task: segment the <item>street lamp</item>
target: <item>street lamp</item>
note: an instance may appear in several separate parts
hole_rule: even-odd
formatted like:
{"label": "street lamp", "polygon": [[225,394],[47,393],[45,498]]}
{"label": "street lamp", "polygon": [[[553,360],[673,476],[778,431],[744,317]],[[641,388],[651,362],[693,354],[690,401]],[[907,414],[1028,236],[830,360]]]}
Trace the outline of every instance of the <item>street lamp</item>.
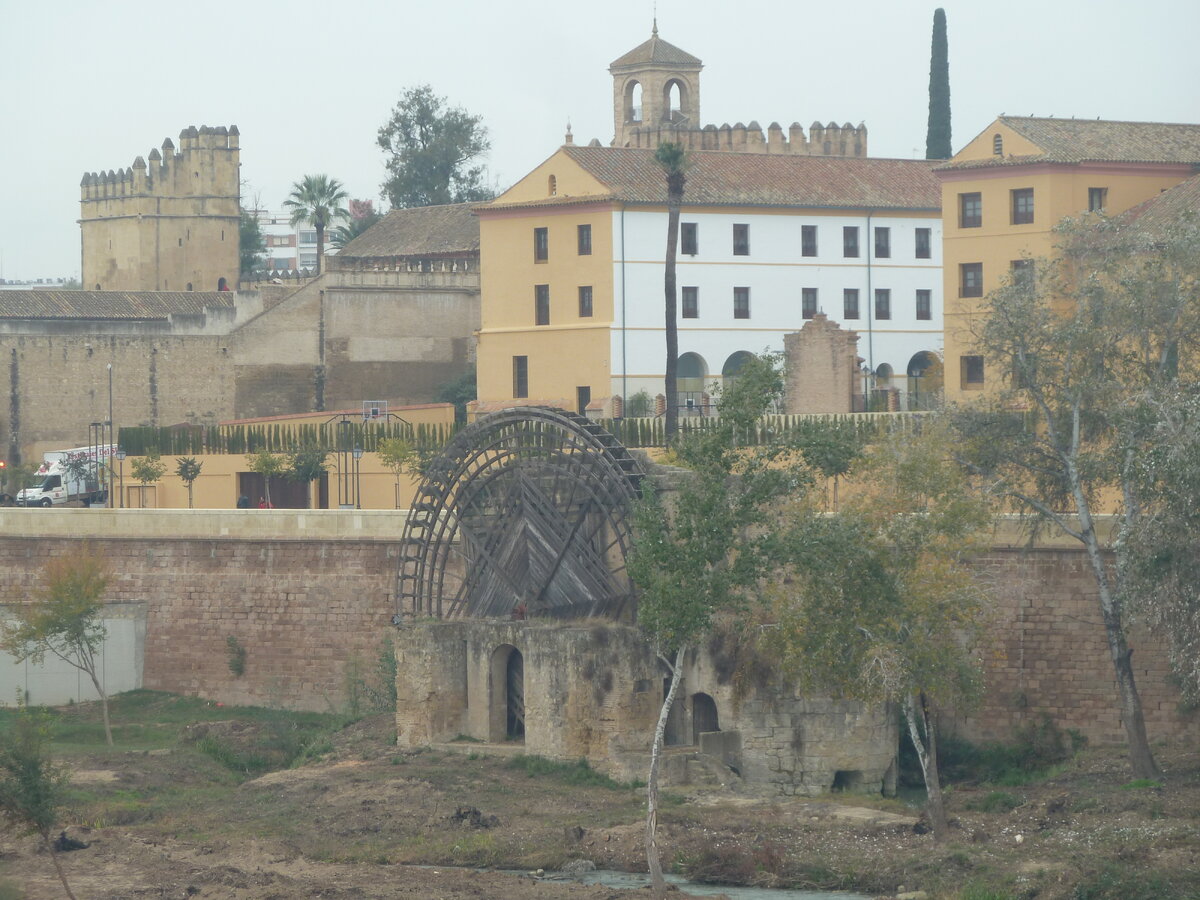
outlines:
{"label": "street lamp", "polygon": [[360,463],[363,453],[363,449],[356,445],[352,451],[354,465],[355,509],[361,509],[360,478]]}

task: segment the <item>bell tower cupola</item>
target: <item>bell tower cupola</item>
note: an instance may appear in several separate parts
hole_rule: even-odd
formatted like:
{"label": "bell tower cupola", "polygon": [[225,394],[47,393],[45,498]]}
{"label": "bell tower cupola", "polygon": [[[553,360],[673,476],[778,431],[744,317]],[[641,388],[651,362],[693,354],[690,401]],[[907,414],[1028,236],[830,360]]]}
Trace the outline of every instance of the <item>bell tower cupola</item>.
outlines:
{"label": "bell tower cupola", "polygon": [[638,131],[664,131],[696,129],[700,127],[700,72],[703,67],[699,59],[660,38],[655,20],[650,39],[612,62],[609,69],[614,81],[614,147],[633,146],[638,143],[631,138]]}

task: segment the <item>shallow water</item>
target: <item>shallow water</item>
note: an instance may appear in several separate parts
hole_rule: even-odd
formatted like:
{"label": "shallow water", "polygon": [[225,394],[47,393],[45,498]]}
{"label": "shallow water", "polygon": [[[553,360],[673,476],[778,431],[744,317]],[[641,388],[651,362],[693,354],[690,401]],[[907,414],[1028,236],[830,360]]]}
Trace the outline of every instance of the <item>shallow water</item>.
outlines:
{"label": "shallow water", "polygon": [[[667,874],[666,880],[691,894],[699,896],[711,896],[726,895],[732,900],[869,900],[868,896],[856,893],[774,889],[695,884],[677,876]],[[560,876],[550,872],[541,880],[568,881],[586,884],[599,884],[609,887],[634,889],[646,887],[649,883],[649,874],[629,873],[606,870],[595,870],[576,877]]]}

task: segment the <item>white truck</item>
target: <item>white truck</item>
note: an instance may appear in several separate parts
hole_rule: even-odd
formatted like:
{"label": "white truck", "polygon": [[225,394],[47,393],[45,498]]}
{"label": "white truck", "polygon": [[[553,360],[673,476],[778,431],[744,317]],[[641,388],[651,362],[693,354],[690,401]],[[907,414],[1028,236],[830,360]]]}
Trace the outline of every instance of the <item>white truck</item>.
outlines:
{"label": "white truck", "polygon": [[106,483],[105,472],[112,454],[112,447],[105,445],[45,452],[43,463],[34,475],[34,483],[18,492],[15,501],[18,506],[36,506],[47,507],[65,504],[71,501],[81,501],[85,506],[105,501],[107,497]]}

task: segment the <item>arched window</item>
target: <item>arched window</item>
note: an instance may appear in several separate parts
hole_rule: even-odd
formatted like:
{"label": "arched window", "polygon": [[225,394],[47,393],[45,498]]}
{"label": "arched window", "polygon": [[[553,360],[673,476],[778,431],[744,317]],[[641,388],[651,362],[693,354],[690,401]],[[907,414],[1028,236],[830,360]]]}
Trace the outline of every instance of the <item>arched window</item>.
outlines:
{"label": "arched window", "polygon": [[997,133],[993,137],[993,154],[997,156],[1003,156],[1003,139],[1001,134]]}
{"label": "arched window", "polygon": [[193,284],[189,282],[186,286],[186,290],[190,292],[193,291]]}
{"label": "arched window", "polygon": [[630,123],[640,123],[642,119],[643,92],[641,84],[635,80],[631,80],[627,85],[625,91],[625,122]]}
{"label": "arched window", "polygon": [[877,367],[875,375],[875,385],[877,389],[888,389],[891,385],[891,380],[893,376],[893,368],[888,364],[884,363]]}
{"label": "arched window", "polygon": [[548,196],[554,196],[557,194],[557,183],[555,175],[551,174],[548,179]]}
{"label": "arched window", "polygon": [[489,720],[489,738],[492,742],[523,740],[525,735],[524,672],[522,652],[511,645],[505,644],[496,648],[491,657]]}
{"label": "arched window", "polygon": [[666,121],[675,121],[682,117],[682,113],[686,103],[686,87],[680,80],[672,79],[665,84],[663,92],[663,116]]}
{"label": "arched window", "polygon": [[703,404],[703,394],[705,382],[708,376],[708,368],[704,358],[692,351],[679,355],[677,366],[677,405],[682,408],[696,408]]}
{"label": "arched window", "polygon": [[[228,291],[229,289],[226,277],[219,277],[217,289],[219,291]],[[191,286],[190,283],[188,289],[191,290]]]}
{"label": "arched window", "polygon": [[755,357],[753,354],[747,351],[737,351],[729,356],[725,362],[722,368],[723,389],[728,390],[747,361]]}

